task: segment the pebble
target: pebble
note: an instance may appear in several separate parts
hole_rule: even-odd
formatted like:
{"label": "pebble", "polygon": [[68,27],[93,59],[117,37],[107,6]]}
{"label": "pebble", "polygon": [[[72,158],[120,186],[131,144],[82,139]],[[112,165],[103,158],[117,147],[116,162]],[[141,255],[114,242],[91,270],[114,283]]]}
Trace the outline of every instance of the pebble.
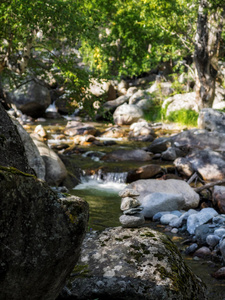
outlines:
{"label": "pebble", "polygon": [[195,250],[194,256],[204,259],[210,258],[211,256],[211,250],[207,247],[204,246],[200,248],[196,251]]}
{"label": "pebble", "polygon": [[188,246],[185,250],[185,254],[188,255],[189,255],[195,252],[198,248],[198,244],[196,243],[191,244],[189,247]]}
{"label": "pebble", "polygon": [[123,211],[133,208],[140,206],[141,204],[139,200],[131,197],[124,197],[123,199],[122,197],[120,209]]}

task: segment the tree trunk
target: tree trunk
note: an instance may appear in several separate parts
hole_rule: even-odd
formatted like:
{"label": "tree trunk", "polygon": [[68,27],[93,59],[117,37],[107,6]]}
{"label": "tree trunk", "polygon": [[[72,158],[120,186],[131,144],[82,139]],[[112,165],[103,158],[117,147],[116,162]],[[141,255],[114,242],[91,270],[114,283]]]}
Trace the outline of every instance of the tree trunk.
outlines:
{"label": "tree trunk", "polygon": [[199,5],[197,25],[197,30],[195,38],[195,50],[194,57],[196,72],[196,99],[198,103],[199,109],[206,107],[212,107],[215,94],[215,86],[218,68],[218,62],[219,50],[221,35],[222,28],[223,26],[224,8],[219,7],[215,8],[212,8],[209,0],[201,0]]}

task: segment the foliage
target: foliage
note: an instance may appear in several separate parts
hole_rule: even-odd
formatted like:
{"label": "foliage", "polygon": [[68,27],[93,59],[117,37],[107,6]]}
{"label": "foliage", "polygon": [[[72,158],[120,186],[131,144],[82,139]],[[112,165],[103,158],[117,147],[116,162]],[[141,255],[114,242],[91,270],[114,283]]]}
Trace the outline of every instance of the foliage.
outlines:
{"label": "foliage", "polygon": [[171,122],[175,122],[183,125],[192,126],[194,127],[197,126],[198,113],[197,112],[192,110],[187,110],[184,109],[172,112],[171,112],[167,118],[167,120]]}
{"label": "foliage", "polygon": [[[193,52],[193,45],[192,38],[195,31],[194,20],[196,20],[197,12],[196,0],[192,2],[184,0],[174,0],[170,1],[162,0],[143,0],[139,1],[133,0],[116,0],[118,1],[106,0],[103,4],[102,0],[94,0],[96,1],[85,3],[92,18],[91,26],[96,25],[91,29],[95,38],[90,40],[85,36],[82,40],[82,53],[86,62],[90,65],[92,71],[103,77],[110,76],[129,76],[138,75],[153,68],[161,62],[184,57]],[[96,7],[101,7],[101,10]]]}
{"label": "foliage", "polygon": [[85,29],[85,17],[82,12],[82,1],[65,0],[48,0],[50,1],[38,0],[31,1],[27,0],[3,0],[0,4],[0,73],[2,78],[10,78],[11,82],[14,86],[18,86],[22,81],[28,78],[33,78],[44,79],[48,83],[56,82],[65,83],[70,91],[74,90],[73,98],[75,95],[79,99],[84,96],[84,87],[87,86],[89,74],[85,69],[78,67],[77,48],[82,35]]}

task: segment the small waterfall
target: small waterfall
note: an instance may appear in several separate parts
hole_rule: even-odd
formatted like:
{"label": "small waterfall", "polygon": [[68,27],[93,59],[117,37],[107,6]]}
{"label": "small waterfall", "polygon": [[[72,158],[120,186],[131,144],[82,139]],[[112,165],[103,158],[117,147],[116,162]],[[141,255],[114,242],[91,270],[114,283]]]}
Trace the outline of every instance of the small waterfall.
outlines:
{"label": "small waterfall", "polygon": [[90,179],[95,180],[99,182],[107,182],[122,183],[126,183],[127,176],[127,172],[110,172],[104,173],[101,168],[100,170],[99,168],[98,172],[92,175],[88,176],[85,175],[85,171],[84,173],[83,176],[85,181],[85,178],[89,177]]}
{"label": "small waterfall", "polygon": [[74,189],[75,190],[88,190],[90,193],[92,189],[93,190],[104,191],[108,193],[117,193],[126,187],[126,184],[127,172],[118,173],[114,172],[103,173],[101,169],[98,172],[92,175],[87,176],[84,171],[82,178],[81,176],[81,183],[77,185]]}

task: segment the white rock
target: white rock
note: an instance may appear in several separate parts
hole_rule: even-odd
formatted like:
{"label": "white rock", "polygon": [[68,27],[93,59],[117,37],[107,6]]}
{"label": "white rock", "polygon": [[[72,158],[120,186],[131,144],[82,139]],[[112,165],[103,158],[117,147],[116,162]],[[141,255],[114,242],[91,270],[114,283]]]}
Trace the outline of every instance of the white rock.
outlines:
{"label": "white rock", "polygon": [[172,220],[177,219],[178,219],[178,217],[172,214],[167,214],[163,215],[160,219],[160,223],[164,225],[168,225]]}

